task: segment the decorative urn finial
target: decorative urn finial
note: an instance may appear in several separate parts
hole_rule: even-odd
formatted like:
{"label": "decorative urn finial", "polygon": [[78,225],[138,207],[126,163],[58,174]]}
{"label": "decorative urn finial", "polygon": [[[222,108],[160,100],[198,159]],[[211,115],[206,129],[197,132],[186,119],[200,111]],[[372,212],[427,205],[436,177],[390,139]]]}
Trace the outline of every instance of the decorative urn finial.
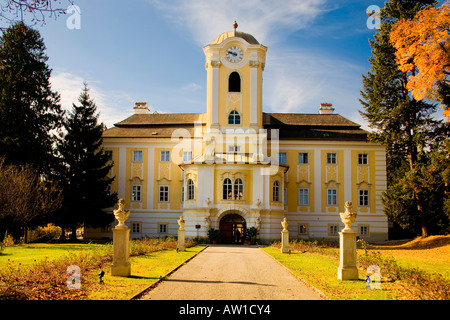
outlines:
{"label": "decorative urn finial", "polygon": [[283,232],[288,231],[287,228],[289,224],[288,223],[286,217],[284,217],[284,218],[281,223],[281,224],[283,228],[282,232],[283,230]]}
{"label": "decorative urn finial", "polygon": [[184,230],[185,220],[184,221],[183,216],[180,216],[179,220],[178,221],[179,227],[180,225],[179,230]]}
{"label": "decorative urn finial", "polygon": [[130,212],[125,210],[124,209],[125,203],[124,199],[119,199],[118,204],[118,209],[114,211],[115,218],[119,221],[119,224],[115,227],[118,229],[125,229],[129,228],[123,223],[128,219]]}
{"label": "decorative urn finial", "polygon": [[357,214],[358,213],[351,212],[352,207],[352,203],[351,201],[347,201],[345,204],[345,212],[341,213],[340,212],[341,221],[344,223],[345,227],[342,231],[344,232],[353,231],[351,228],[351,224],[356,220]]}

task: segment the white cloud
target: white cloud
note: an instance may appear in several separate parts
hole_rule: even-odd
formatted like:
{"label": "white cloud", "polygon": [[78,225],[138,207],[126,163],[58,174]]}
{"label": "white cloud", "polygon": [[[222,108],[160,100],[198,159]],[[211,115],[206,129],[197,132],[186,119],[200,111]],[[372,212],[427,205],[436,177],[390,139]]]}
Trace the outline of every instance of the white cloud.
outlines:
{"label": "white cloud", "polygon": [[194,92],[199,90],[202,89],[202,86],[194,82],[192,82],[190,83],[182,86],[182,90],[185,91],[190,91]]}
{"label": "white cloud", "polygon": [[179,26],[183,30],[188,30],[192,38],[202,46],[212,42],[216,36],[226,31],[232,30],[233,21],[238,21],[238,30],[250,33],[262,44],[269,45],[280,39],[283,33],[287,34],[305,27],[321,12],[321,7],[327,0],[244,0],[230,0],[226,1],[218,0],[185,0],[181,1],[171,0],[146,0],[151,4],[164,12],[167,17]]}
{"label": "white cloud", "polygon": [[86,81],[88,85],[90,97],[93,99],[97,107],[97,110],[100,114],[99,120],[107,125],[108,128],[112,127],[114,123],[116,123],[122,120],[132,112],[132,106],[134,105],[134,101],[128,94],[121,92],[109,92],[101,88],[101,83],[98,81],[86,79],[78,75],[67,72],[54,72],[51,78],[52,88],[60,94],[61,98],[61,104],[63,109],[71,111],[73,102],[78,105],[78,99],[84,87],[83,83]]}

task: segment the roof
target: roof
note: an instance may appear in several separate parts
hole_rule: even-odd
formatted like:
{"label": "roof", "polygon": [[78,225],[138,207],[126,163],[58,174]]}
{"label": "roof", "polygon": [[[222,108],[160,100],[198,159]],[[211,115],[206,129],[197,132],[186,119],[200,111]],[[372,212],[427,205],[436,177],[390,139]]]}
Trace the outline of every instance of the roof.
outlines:
{"label": "roof", "polygon": [[[271,130],[275,129],[279,129],[279,138],[287,140],[335,140],[366,141],[368,132],[360,128],[360,125],[338,114],[305,114],[283,113],[263,113],[263,127],[268,130],[268,137],[271,137]],[[194,136],[194,124],[200,122],[203,118],[203,114],[155,114],[135,114],[124,120],[118,123],[112,128],[106,130],[103,134],[103,138],[170,138],[176,129],[184,129],[188,131],[191,136]]]}
{"label": "roof", "polygon": [[251,34],[239,31],[228,31],[230,32],[225,32],[216,37],[212,43],[210,44],[219,44],[229,38],[236,37],[242,38],[250,44],[256,44],[256,45],[260,44]]}

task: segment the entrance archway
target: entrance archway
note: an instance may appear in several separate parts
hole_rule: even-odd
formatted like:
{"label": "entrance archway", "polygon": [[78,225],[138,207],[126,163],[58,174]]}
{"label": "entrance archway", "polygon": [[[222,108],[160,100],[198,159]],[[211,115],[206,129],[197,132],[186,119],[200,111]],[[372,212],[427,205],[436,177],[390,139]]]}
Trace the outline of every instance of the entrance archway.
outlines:
{"label": "entrance archway", "polygon": [[245,239],[246,229],[246,222],[244,218],[238,214],[231,213],[226,215],[221,218],[219,225],[219,229],[222,234],[222,243],[227,244],[243,244]]}

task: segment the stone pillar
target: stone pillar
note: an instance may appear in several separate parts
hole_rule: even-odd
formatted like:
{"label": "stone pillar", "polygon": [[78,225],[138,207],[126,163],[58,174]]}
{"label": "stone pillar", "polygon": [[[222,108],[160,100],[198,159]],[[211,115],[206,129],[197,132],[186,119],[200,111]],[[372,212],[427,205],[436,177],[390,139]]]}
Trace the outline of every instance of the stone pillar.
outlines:
{"label": "stone pillar", "polygon": [[284,218],[281,223],[283,227],[283,229],[281,232],[281,252],[284,253],[289,253],[289,232],[287,229],[288,225],[287,220],[288,219]]}
{"label": "stone pillar", "polygon": [[350,201],[347,201],[345,205],[345,213],[340,213],[341,221],[345,224],[345,228],[339,233],[340,237],[340,264],[338,268],[338,279],[343,280],[357,280],[359,277],[358,270],[356,264],[356,237],[357,233],[351,229],[351,224],[355,221],[357,214],[351,212],[352,204]]}
{"label": "stone pillar", "polygon": [[114,214],[119,223],[113,230],[113,263],[111,267],[111,276],[123,276],[127,277],[131,275],[131,265],[129,259],[129,238],[130,230],[124,223],[129,215],[129,211],[124,211],[124,200],[120,198],[119,203],[119,210],[114,210]]}
{"label": "stone pillar", "polygon": [[179,226],[180,226],[178,230],[178,250],[181,251],[185,251],[185,231],[184,226],[185,222],[182,215],[180,218],[178,221]]}

